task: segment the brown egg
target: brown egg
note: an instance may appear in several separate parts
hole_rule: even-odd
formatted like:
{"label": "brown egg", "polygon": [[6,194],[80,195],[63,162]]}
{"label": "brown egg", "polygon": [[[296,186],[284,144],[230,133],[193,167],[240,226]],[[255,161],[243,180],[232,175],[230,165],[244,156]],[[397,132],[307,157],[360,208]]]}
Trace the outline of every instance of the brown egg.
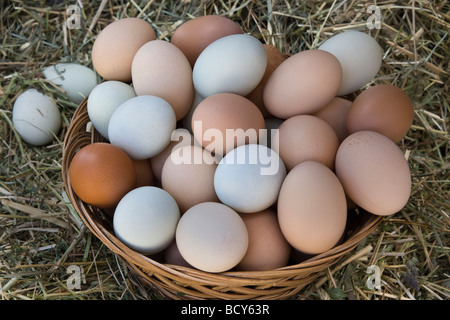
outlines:
{"label": "brown egg", "polygon": [[273,72],[286,58],[286,56],[274,46],[268,44],[264,44],[267,56],[267,65],[262,79],[256,88],[251,92],[246,97],[256,105],[261,111],[264,117],[271,117],[271,114],[267,110],[264,104],[263,97],[263,91],[266,84],[269,78]]}
{"label": "brown egg", "polygon": [[344,140],[348,135],[346,123],[347,115],[348,111],[352,105],[352,101],[339,97],[334,97],[330,102],[315,113],[313,115],[322,119],[326,121],[335,131],[338,137],[340,142]]}
{"label": "brown egg", "polygon": [[78,151],[73,158],[69,168],[69,173],[70,183],[74,191],[79,198],[86,203],[102,209],[116,206],[123,196],[130,191],[136,186],[136,171],[132,160],[126,153],[117,147],[107,143],[102,143],[98,142],[87,145]]}
{"label": "brown egg", "polygon": [[391,140],[385,136],[379,133],[370,131],[359,131],[348,136],[341,144],[336,155],[336,173],[340,180],[349,198],[359,206],[364,209],[373,214],[380,215],[390,215],[395,213],[402,209],[408,201],[411,190],[411,177],[408,163],[403,154],[396,144]]}
{"label": "brown egg", "polygon": [[97,35],[92,48],[92,61],[95,69],[105,80],[116,80],[124,82],[131,82],[131,67],[134,56],[141,46],[150,41],[156,39],[156,35],[151,25],[142,19],[134,18],[124,18],[113,22],[108,25]]}
{"label": "brown egg", "polygon": [[226,17],[215,15],[205,15],[187,21],[180,25],[174,32],[171,38],[171,42],[175,45],[184,53],[192,68],[194,65],[196,60],[202,51],[210,44],[216,40],[223,37],[234,34],[242,34],[243,32],[239,25],[230,19]]}
{"label": "brown egg", "polygon": [[272,143],[272,149],[277,150],[287,169],[290,170],[298,164],[304,161],[310,160],[317,161],[325,165],[331,169],[334,169],[334,165],[335,155],[339,145],[339,140],[334,130],[326,121],[311,115],[298,115],[285,120],[279,127],[278,132],[275,133]]}
{"label": "brown egg", "polygon": [[386,136],[396,143],[403,139],[412,125],[414,113],[414,108],[412,102],[407,94],[401,89],[392,85],[382,84],[370,87],[357,96],[348,112],[347,121],[347,129],[349,133],[366,130],[380,133]]}
{"label": "brown egg", "polygon": [[289,57],[277,67],[268,80],[264,89],[263,96],[265,106],[269,113],[276,117],[283,119],[302,114],[312,114],[331,101],[336,95],[342,80],[342,68],[338,59],[332,54],[322,50],[305,50],[297,53]]}
{"label": "brown egg", "polygon": [[176,201],[180,209],[181,215],[190,208],[195,205],[202,202],[219,202],[214,187],[214,176],[218,161],[210,152],[205,150],[199,146],[185,146],[180,148],[176,148],[167,159],[164,164],[161,177],[162,188],[168,192]]}
{"label": "brown egg", "polygon": [[161,175],[164,164],[166,160],[174,149],[179,147],[193,145],[195,140],[192,134],[188,133],[187,129],[181,128],[177,128],[172,134],[172,139],[169,145],[161,152],[157,155],[151,158],[150,160],[153,173],[157,181],[161,182]]}
{"label": "brown egg", "polygon": [[147,186],[153,186],[155,183],[155,178],[151,167],[151,163],[149,159],[145,159],[139,160],[133,159],[134,167],[135,165],[136,174],[137,178],[136,187]]}
{"label": "brown egg", "polygon": [[306,161],[298,165],[290,171],[284,181],[280,191],[277,208],[279,224],[283,234],[289,243],[296,249],[306,254],[318,254],[327,251],[337,244],[344,232],[347,220],[347,202],[343,187],[334,173],[327,167],[317,161]]}
{"label": "brown egg", "polygon": [[248,248],[244,257],[236,267],[237,269],[247,271],[260,271],[271,270],[282,267],[287,265],[290,255],[291,247],[283,235],[279,226],[276,212],[270,208],[259,212],[249,213],[241,213],[240,215],[244,222],[247,228],[249,240]]}
{"label": "brown egg", "polygon": [[265,129],[265,123],[263,115],[256,105],[245,97],[231,93],[220,93],[205,98],[197,107],[192,116],[192,122],[193,134],[197,142],[207,150],[217,155],[222,156],[236,147],[244,144],[255,143],[259,140],[260,129]]}
{"label": "brown egg", "polygon": [[192,70],[187,59],[181,50],[171,43],[163,40],[154,40],[143,45],[137,52],[133,60],[132,67],[132,80],[133,86],[137,95],[152,95],[160,97],[169,103],[175,111],[176,119],[179,120],[187,114],[192,104],[195,94],[192,77]]}

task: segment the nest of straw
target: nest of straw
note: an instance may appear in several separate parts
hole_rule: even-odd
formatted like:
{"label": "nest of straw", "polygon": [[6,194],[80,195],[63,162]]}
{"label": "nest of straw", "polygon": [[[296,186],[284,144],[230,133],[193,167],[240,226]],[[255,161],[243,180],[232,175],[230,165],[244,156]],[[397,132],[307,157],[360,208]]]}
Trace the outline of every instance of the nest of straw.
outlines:
{"label": "nest of straw", "polygon": [[[93,235],[77,214],[64,190],[61,172],[63,140],[77,106],[70,102],[63,91],[41,77],[41,68],[55,63],[72,61],[92,67],[90,53],[95,35],[114,19],[130,16],[140,17],[150,22],[161,39],[169,39],[174,29],[183,21],[199,15],[212,14],[224,15],[238,22],[245,31],[289,54],[300,50],[314,48],[334,33],[347,29],[365,29],[370,14],[367,9],[371,2],[334,1],[179,1],[175,2],[121,1],[82,2],[82,29],[68,29],[63,27],[68,18],[67,6],[74,3],[67,1],[1,1],[0,86],[0,199],[0,292],[3,299],[162,299],[159,293],[136,276],[124,262]],[[449,216],[450,212],[449,145],[449,30],[450,25],[449,4],[444,1],[413,1],[376,1],[381,13],[381,28],[370,31],[384,49],[383,65],[374,82],[394,84],[407,92],[415,105],[414,125],[399,145],[408,157],[412,175],[412,192],[410,200],[402,211],[385,219],[353,249],[345,254],[291,299],[398,299],[447,300],[450,296]],[[32,147],[23,142],[14,130],[11,119],[13,102],[29,86],[45,92],[56,101],[63,115],[63,128],[52,144],[42,147]],[[72,265],[78,266],[84,275],[80,288],[74,289],[67,286],[68,268]],[[381,273],[381,289],[367,288],[367,267],[377,264]]]}

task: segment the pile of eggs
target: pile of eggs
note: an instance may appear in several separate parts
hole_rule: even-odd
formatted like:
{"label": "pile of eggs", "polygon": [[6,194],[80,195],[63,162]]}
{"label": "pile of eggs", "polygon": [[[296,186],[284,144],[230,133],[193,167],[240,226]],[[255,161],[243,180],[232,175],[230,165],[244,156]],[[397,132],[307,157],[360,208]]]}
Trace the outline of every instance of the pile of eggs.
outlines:
{"label": "pile of eggs", "polygon": [[[413,104],[401,89],[387,84],[367,86],[379,71],[382,59],[382,49],[371,36],[359,31],[347,31],[330,37],[317,49],[300,51],[290,56],[248,34],[229,18],[210,15],[189,20],[178,27],[169,41],[158,39],[150,24],[137,18],[125,18],[111,23],[98,34],[92,49],[92,64],[104,81],[94,86],[87,100],[87,111],[93,126],[108,141],[89,144],[76,153],[69,167],[70,183],[77,196],[87,204],[102,209],[111,217],[116,237],[130,248],[145,255],[162,257],[165,263],[189,266],[208,272],[221,272],[229,270],[270,270],[288,265],[292,252],[313,255],[323,253],[343,240],[349,209],[360,207],[373,215],[392,215],[403,208],[411,194],[411,178],[407,160],[396,144],[405,136],[413,121]],[[360,91],[353,101],[345,97]]]}

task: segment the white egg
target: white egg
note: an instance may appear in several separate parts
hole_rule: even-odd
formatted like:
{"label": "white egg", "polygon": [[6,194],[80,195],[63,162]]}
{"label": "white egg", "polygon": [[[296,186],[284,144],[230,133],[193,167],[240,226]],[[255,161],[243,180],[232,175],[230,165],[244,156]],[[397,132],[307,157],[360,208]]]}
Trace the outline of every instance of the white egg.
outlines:
{"label": "white egg", "polygon": [[263,76],[267,65],[267,56],[265,48],[259,40],[251,35],[241,34],[234,34],[218,39],[204,49],[197,59],[193,69],[193,79],[195,89],[205,98],[213,94],[225,92],[233,93],[245,96],[251,92],[259,83]]}
{"label": "white egg", "polygon": [[320,45],[318,49],[326,51],[334,55],[340,61],[343,71],[343,77],[342,82],[337,94],[339,96],[345,95],[353,92],[365,86],[375,77],[379,70],[381,65],[383,52],[380,46],[374,38],[363,32],[351,30],[333,36]]}
{"label": "white egg", "polygon": [[236,266],[242,259],[247,251],[248,245],[248,232],[244,222],[237,212],[223,204],[215,202],[203,202],[192,207],[183,214],[180,219],[176,231],[176,242],[181,256],[191,265],[198,269],[209,272],[221,272],[226,271]]}
{"label": "white egg", "polygon": [[55,102],[49,97],[34,89],[29,89],[20,94],[16,100],[13,107],[12,118],[13,124],[20,137],[26,142],[33,145],[40,146],[45,145],[51,142],[59,131],[61,126],[61,114]]}
{"label": "white egg", "polygon": [[170,104],[160,97],[148,95],[141,95],[129,99],[120,105],[111,116],[108,128],[108,132],[110,143],[122,149],[132,158],[136,160],[150,158],[160,153],[168,146],[171,141],[171,136],[176,127],[176,116],[174,111]]}
{"label": "white egg", "polygon": [[179,209],[175,201],[170,194],[160,188],[151,186],[145,186],[134,189],[126,194],[120,201],[116,207],[113,217],[113,226],[116,237],[129,247],[138,252],[145,254],[152,254],[160,252],[165,249],[172,243],[175,238],[176,227],[180,218],[180,214]]}
{"label": "white egg", "polygon": [[126,83],[118,81],[105,81],[94,87],[90,93],[87,102],[87,109],[89,117],[94,127],[101,135],[107,139],[109,139],[108,132],[108,127],[110,119],[115,110],[125,101],[136,96],[136,94],[132,86]]}
{"label": "white egg", "polygon": [[239,212],[254,212],[261,211],[268,208],[276,202],[283,181],[286,175],[286,169],[284,163],[275,151],[263,145],[253,144],[249,144],[240,146],[227,153],[217,166],[214,178],[214,187],[217,195],[221,202],[229,206]]}
{"label": "white egg", "polygon": [[82,101],[97,84],[97,77],[95,72],[86,66],[74,63],[62,63],[50,66],[44,69],[43,73],[46,79],[58,86],[65,91],[70,100],[78,105]]}

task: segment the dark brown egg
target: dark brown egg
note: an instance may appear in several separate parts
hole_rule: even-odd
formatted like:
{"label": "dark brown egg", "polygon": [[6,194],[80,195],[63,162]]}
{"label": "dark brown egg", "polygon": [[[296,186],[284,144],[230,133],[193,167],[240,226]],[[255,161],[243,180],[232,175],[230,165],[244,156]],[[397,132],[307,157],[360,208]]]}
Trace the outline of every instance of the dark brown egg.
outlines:
{"label": "dark brown egg", "polygon": [[396,143],[403,139],[410,128],[413,121],[414,109],[412,102],[407,94],[401,89],[395,86],[386,84],[381,84],[369,88],[362,92],[354,101],[348,112],[346,125],[349,134],[359,131],[374,131],[382,134],[386,136]]}
{"label": "dark brown egg", "polygon": [[132,160],[124,151],[117,147],[108,143],[102,143],[98,142],[85,146],[76,153],[69,167],[69,176],[71,185],[74,191],[79,198],[86,203],[102,209],[115,207],[123,196],[130,191],[136,186],[136,171]]}

